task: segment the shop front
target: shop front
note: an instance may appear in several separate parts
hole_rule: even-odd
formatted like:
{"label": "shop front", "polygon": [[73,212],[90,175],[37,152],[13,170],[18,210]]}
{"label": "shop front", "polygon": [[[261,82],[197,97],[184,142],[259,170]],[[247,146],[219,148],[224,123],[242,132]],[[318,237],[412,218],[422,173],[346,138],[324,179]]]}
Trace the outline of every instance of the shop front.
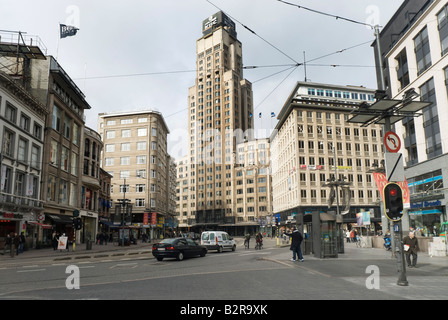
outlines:
{"label": "shop front", "polygon": [[8,234],[13,234],[18,232],[19,226],[18,228],[21,219],[19,219],[12,217],[7,213],[6,212],[2,212],[1,214],[0,212],[0,250],[3,250],[5,245],[6,239]]}
{"label": "shop front", "polygon": [[26,213],[0,212],[0,250],[4,249],[6,238],[8,234],[15,234],[19,235],[23,233],[26,241],[25,248],[31,248],[36,241],[33,241],[35,233],[35,227],[31,224],[28,223],[28,221],[33,221],[36,219],[33,212]]}
{"label": "shop front", "polygon": [[79,233],[79,240],[77,234],[77,242],[80,243],[86,243],[87,240],[95,242],[96,240],[97,233],[98,229],[98,213],[93,212],[84,210],[80,210],[80,216],[82,220],[82,227]]}
{"label": "shop front", "polygon": [[443,216],[446,216],[444,211],[445,207],[442,204],[441,200],[431,200],[429,201],[424,201],[412,202],[410,210],[408,211],[409,215],[409,226],[415,230],[416,230],[417,236],[428,237],[438,237],[439,235],[441,222],[443,222]]}
{"label": "shop front", "polygon": [[161,213],[155,212],[151,212],[150,218],[151,220],[150,222],[151,226],[150,233],[149,235],[150,239],[163,239],[166,237],[165,222],[165,216]]}

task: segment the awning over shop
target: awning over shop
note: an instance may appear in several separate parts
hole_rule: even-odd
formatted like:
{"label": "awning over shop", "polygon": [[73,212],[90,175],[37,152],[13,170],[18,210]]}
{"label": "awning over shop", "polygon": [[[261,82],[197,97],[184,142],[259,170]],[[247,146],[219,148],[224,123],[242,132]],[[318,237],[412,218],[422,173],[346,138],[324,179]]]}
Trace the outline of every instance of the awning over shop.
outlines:
{"label": "awning over shop", "polygon": [[71,216],[62,215],[50,214],[46,214],[46,216],[50,219],[56,224],[72,224],[73,222],[73,217]]}

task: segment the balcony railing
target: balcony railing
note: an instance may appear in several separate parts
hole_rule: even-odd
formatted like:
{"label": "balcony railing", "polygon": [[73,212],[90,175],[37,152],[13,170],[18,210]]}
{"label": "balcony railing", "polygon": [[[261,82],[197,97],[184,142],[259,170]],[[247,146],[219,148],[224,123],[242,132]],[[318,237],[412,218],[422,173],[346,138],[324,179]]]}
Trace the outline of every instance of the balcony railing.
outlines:
{"label": "balcony railing", "polygon": [[5,205],[10,205],[29,208],[29,207],[36,208],[38,209],[43,208],[43,201],[41,200],[36,199],[28,197],[20,196],[4,193],[0,193],[0,206]]}

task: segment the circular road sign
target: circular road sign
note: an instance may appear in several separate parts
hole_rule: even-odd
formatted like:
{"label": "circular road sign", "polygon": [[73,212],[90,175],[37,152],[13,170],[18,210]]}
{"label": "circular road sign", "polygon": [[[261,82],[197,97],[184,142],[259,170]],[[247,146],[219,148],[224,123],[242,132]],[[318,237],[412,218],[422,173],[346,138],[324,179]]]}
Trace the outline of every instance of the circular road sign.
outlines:
{"label": "circular road sign", "polygon": [[384,137],[384,142],[386,149],[390,152],[395,153],[399,151],[401,146],[401,142],[398,136],[395,132],[390,131],[386,133]]}

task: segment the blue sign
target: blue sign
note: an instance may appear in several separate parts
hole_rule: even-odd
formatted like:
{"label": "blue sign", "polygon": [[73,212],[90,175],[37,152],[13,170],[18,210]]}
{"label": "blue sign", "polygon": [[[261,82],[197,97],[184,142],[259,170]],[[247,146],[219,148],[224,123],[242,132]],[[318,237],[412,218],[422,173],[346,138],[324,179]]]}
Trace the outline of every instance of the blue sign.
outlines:
{"label": "blue sign", "polygon": [[399,225],[398,224],[394,224],[393,226],[393,230],[395,233],[401,231],[399,229]]}

